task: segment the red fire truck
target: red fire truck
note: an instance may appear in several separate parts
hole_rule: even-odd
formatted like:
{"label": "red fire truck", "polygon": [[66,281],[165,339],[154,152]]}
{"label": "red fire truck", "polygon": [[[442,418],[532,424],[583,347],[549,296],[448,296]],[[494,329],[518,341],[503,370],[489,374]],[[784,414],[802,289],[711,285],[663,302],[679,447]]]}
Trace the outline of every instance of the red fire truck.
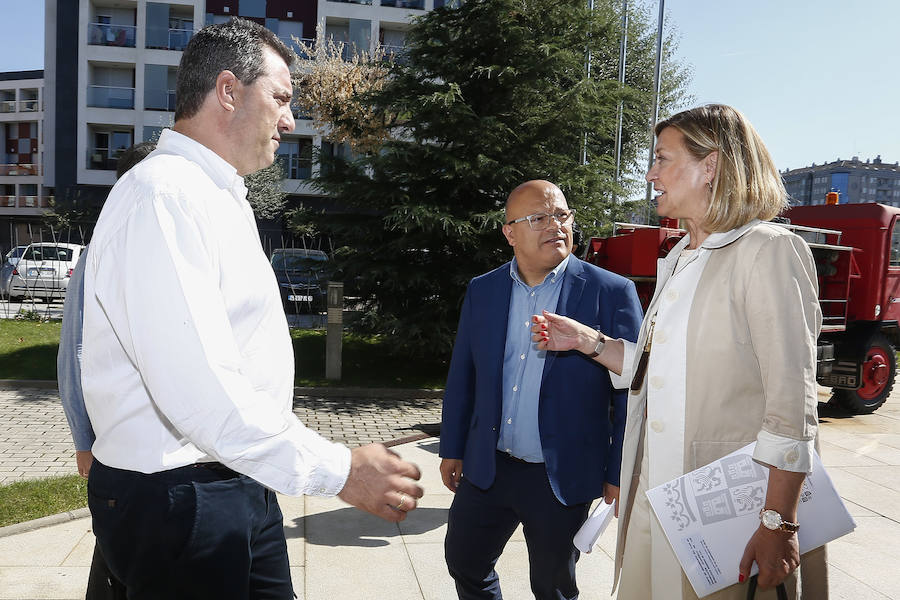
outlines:
{"label": "red fire truck", "polygon": [[[858,414],[873,412],[885,402],[894,383],[897,360],[895,350],[900,342],[900,209],[876,203],[838,204],[836,193],[830,193],[826,205],[793,207],[784,214],[786,222],[781,224],[798,234],[808,243],[816,263],[823,323],[818,343],[818,383],[832,388],[831,401],[848,411]],[[585,260],[634,280],[645,310],[654,291],[657,259],[665,256],[685,233],[674,221],[664,219],[661,227],[617,223],[613,237],[591,239]]]}

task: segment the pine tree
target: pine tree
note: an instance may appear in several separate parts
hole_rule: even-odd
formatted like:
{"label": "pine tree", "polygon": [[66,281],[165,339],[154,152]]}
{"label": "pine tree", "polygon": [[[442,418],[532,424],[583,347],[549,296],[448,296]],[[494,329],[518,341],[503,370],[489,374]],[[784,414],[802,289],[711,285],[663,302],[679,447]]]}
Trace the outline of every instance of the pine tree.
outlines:
{"label": "pine tree", "polygon": [[[465,285],[472,277],[502,264],[511,254],[499,230],[506,196],[516,185],[530,179],[548,179],[560,186],[588,234],[626,213],[627,207],[610,200],[624,191],[615,183],[613,150],[618,102],[624,101],[624,165],[633,165],[648,141],[653,55],[635,61],[625,88],[617,80],[621,20],[612,0],[598,2],[593,12],[580,0],[475,0],[457,9],[437,9],[420,18],[408,34],[406,59],[393,65],[388,81],[377,89],[356,95],[354,101],[364,103],[392,135],[378,150],[344,157],[320,156],[322,171],[315,183],[342,208],[328,213],[297,212],[291,218],[297,227],[313,225],[340,245],[336,255],[348,287],[360,295],[364,308],[364,327],[396,337],[399,350],[446,354],[451,346]],[[630,36],[639,53],[654,52],[648,15],[633,15]],[[663,99],[679,97],[686,74],[677,66],[671,67]],[[586,74],[586,51],[591,47],[591,78]],[[337,116],[334,123],[344,131],[351,128]]]}

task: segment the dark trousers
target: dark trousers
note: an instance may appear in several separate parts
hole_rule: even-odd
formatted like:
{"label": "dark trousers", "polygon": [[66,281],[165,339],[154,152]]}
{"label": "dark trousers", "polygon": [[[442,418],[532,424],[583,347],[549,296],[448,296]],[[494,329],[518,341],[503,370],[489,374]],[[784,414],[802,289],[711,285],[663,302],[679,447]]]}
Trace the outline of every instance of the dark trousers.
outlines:
{"label": "dark trousers", "polygon": [[110,570],[101,552],[98,544],[95,544],[89,575],[86,593],[85,600],[126,600],[127,597],[125,587],[116,578]]}
{"label": "dark trousers", "polygon": [[205,466],[194,465],[152,474],[146,474],[107,467],[95,459],[89,474],[88,499],[98,545],[112,573],[126,586],[129,599],[201,600],[206,599],[266,599],[291,600],[293,595],[281,512],[274,493],[249,478],[217,464]]}
{"label": "dark trousers", "polygon": [[580,554],[571,540],[588,515],[589,503],[565,506],[554,496],[543,464],[533,464],[517,461],[497,452],[497,469],[495,481],[489,489],[483,491],[462,478],[451,506],[445,543],[445,557],[460,600],[501,600],[502,596],[495,565],[508,541],[521,521],[528,550],[531,588],[537,600],[575,600],[578,596],[574,567]]}

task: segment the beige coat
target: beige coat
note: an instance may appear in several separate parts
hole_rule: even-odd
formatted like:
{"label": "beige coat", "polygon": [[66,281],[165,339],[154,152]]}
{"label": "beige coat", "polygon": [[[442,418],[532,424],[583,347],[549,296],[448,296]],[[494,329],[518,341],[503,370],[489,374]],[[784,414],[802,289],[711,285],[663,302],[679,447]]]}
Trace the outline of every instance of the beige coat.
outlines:
{"label": "beige coat", "polygon": [[[684,466],[684,473],[698,468],[756,440],[760,428],[784,437],[807,441],[814,439],[817,430],[816,341],[821,325],[816,273],[810,250],[800,237],[779,226],[755,221],[728,234],[715,245],[698,284],[688,322]],[[647,396],[646,384],[642,390],[630,393],[623,452],[620,496],[623,508],[620,513],[616,559],[616,579],[622,563],[628,521],[639,474]],[[662,290],[673,271],[681,249],[688,243],[686,237],[659,263],[657,288],[646,314],[653,316]],[[636,348],[643,349],[648,334],[649,318],[644,321]],[[641,352],[637,351],[632,364],[623,369],[625,375],[635,370]],[[692,589],[684,576],[685,591]],[[797,458],[786,457],[787,464]]]}

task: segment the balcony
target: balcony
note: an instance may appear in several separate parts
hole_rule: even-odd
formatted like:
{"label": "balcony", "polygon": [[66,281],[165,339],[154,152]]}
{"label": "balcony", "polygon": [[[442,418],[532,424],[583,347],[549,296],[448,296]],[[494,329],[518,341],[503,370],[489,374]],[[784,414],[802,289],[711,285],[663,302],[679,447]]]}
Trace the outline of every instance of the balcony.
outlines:
{"label": "balcony", "polygon": [[27,99],[25,100],[20,100],[18,104],[20,112],[38,112],[40,104],[38,99]]}
{"label": "balcony", "polygon": [[314,51],[315,43],[315,39],[311,38],[298,38],[300,43],[301,43],[306,47],[301,49],[300,45],[290,36],[278,36],[280,40],[302,58],[306,57],[306,53]]}
{"label": "balcony", "polygon": [[187,29],[163,28],[147,26],[147,39],[146,44],[147,48],[156,49],[163,49],[181,51],[185,48],[194,33],[194,29]]}
{"label": "balcony", "polygon": [[383,45],[382,48],[385,54],[385,57],[391,59],[398,64],[406,64],[408,61],[408,51],[406,46],[388,45]]}
{"label": "balcony", "polygon": [[18,196],[14,195],[0,195],[0,208],[49,208],[54,198],[53,196],[44,196],[42,197],[31,195]]}
{"label": "balcony", "polygon": [[33,176],[40,175],[41,170],[39,165],[31,164],[0,164],[0,176]]}
{"label": "balcony", "polygon": [[17,101],[13,100],[5,100],[0,102],[0,113],[12,113],[16,112]]}
{"label": "balcony", "polygon": [[131,26],[96,23],[90,23],[88,27],[88,45],[94,45],[128,47],[134,48],[136,37],[136,26]]}
{"label": "balcony", "polygon": [[150,110],[156,110],[174,112],[176,108],[176,101],[175,90],[156,91],[156,90],[145,92],[145,109]]}
{"label": "balcony", "polygon": [[348,3],[366,5],[372,5],[372,0],[329,0],[333,2]]}
{"label": "balcony", "polygon": [[118,157],[109,157],[109,148],[96,148],[88,150],[87,163],[87,168],[95,170],[110,170],[115,171],[117,167]]}
{"label": "balcony", "polygon": [[424,0],[381,0],[381,6],[385,6],[401,8],[407,8],[423,10],[424,8]]}
{"label": "balcony", "polygon": [[285,179],[310,179],[312,176],[312,159],[293,155],[280,155],[279,158],[282,165]]}
{"label": "balcony", "polygon": [[88,86],[87,106],[105,108],[130,109],[134,109],[134,102],[135,90],[133,88],[93,85]]}

